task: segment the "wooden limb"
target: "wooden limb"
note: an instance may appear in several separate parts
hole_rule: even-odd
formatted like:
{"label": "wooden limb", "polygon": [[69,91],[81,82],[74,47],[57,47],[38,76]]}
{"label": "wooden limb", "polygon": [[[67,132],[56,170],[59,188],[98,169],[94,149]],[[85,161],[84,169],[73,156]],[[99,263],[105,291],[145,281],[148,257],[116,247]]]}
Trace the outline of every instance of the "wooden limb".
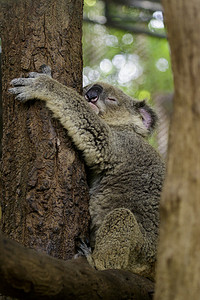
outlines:
{"label": "wooden limb", "polygon": [[147,300],[152,299],[154,284],[149,280],[127,271],[119,270],[114,270],[98,271],[90,267],[85,258],[79,258],[75,260],[70,260],[66,261],[60,260],[34,250],[26,248],[12,240],[0,235],[0,293],[9,296],[21,299],[110,299],[120,299]]}

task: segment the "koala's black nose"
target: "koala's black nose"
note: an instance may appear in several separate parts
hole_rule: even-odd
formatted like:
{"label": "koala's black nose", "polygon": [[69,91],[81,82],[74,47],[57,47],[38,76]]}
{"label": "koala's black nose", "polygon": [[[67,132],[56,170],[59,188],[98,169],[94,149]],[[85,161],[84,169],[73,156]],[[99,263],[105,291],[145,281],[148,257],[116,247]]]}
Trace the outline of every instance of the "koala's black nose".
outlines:
{"label": "koala's black nose", "polygon": [[87,100],[90,102],[90,101],[92,102],[93,101],[97,101],[99,97],[100,94],[102,93],[103,89],[100,85],[93,85],[87,92],[85,95]]}

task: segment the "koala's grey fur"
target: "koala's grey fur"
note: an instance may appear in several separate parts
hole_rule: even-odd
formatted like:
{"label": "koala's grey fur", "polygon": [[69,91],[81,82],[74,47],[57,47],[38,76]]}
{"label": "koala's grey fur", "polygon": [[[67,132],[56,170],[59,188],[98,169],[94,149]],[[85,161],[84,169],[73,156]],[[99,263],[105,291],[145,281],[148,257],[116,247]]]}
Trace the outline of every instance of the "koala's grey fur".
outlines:
{"label": "koala's grey fur", "polygon": [[79,95],[76,91],[61,84],[50,77],[49,67],[44,67],[42,71],[47,74],[30,73],[29,78],[22,78],[14,79],[11,83],[14,87],[10,89],[11,93],[17,94],[16,98],[20,101],[24,102],[34,98],[45,101],[47,106],[60,121],[63,126],[68,132],[78,150],[82,152],[85,162],[89,170],[90,200],[91,228],[91,243],[94,248],[92,255],[88,257],[88,261],[98,269],[115,268],[122,268],[150,278],[154,277],[159,220],[159,202],[165,171],[164,165],[159,155],[145,139],[155,127],[157,117],[151,108],[143,101],[137,101],[128,96],[116,87],[103,83],[87,86],[84,90],[84,97]]}

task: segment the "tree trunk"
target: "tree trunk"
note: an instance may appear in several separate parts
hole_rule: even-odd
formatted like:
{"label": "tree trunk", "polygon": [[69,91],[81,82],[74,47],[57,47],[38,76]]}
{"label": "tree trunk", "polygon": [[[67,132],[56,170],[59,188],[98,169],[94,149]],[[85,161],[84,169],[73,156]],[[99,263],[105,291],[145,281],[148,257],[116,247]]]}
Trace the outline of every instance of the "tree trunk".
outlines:
{"label": "tree trunk", "polygon": [[82,81],[82,62],[81,37],[83,1],[69,0],[51,0],[45,1],[37,0],[33,1],[29,0],[8,1],[0,0],[0,9],[3,15],[1,22],[3,91],[3,123],[4,129],[2,147],[1,189],[2,211],[1,227],[3,232],[26,246],[41,250],[53,256],[65,259],[71,258],[75,252],[75,237],[87,235],[89,218],[88,209],[88,192],[83,164],[75,151],[67,133],[56,120],[52,119],[52,115],[41,102],[37,101],[33,104],[20,104],[7,92],[10,80],[16,77],[27,76],[28,72],[38,70],[43,63],[51,66],[54,78],[67,85],[73,87],[80,92]]}
{"label": "tree trunk", "polygon": [[189,1],[181,0],[163,0],[164,10],[171,52],[175,86],[174,107],[173,117],[171,125],[169,144],[168,169],[161,204],[161,223],[157,273],[156,300],[184,300],[188,299],[197,300],[200,296],[200,286],[199,282],[200,274],[200,86],[199,82],[200,74],[200,21],[199,0],[193,0]]}

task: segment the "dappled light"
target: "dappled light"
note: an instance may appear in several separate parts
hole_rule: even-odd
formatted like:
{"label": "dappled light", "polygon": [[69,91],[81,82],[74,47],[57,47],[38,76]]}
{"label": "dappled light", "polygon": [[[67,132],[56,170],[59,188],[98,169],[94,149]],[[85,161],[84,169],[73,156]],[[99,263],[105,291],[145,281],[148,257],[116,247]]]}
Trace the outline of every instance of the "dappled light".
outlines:
{"label": "dappled light", "polygon": [[157,62],[156,61],[156,66],[159,71],[164,72],[169,68],[169,64],[167,60],[164,58],[159,58]]}
{"label": "dappled light", "polygon": [[[99,0],[94,1],[90,0],[85,1],[84,12],[83,39],[83,55],[84,59],[83,82],[84,86],[96,81],[104,81],[122,88],[127,94],[140,100],[147,99],[154,104],[157,95],[167,95],[173,93],[173,83],[170,58],[169,48],[167,40],[163,39],[165,31],[163,20],[163,14],[161,10],[161,6],[158,6],[154,3],[152,11],[146,9],[129,7],[125,5],[112,4],[112,1],[106,2]],[[166,121],[160,136],[164,137],[160,141],[163,145],[162,154],[166,156],[166,142],[168,127],[168,121]],[[157,102],[156,105],[162,113],[162,109]],[[154,5],[160,9],[154,10]],[[148,35],[155,35],[153,38]]]}
{"label": "dappled light", "polygon": [[[152,99],[153,93],[164,92],[172,92],[173,88],[170,59],[168,44],[165,39],[157,39],[142,35],[138,35],[122,30],[118,30],[111,27],[103,26],[104,22],[99,22],[99,19],[106,19],[105,6],[106,2],[98,0],[85,0],[84,15],[90,22],[85,22],[83,28],[84,71],[83,72],[83,85],[99,80],[107,81],[109,83],[121,86],[125,91],[133,96],[138,97],[141,90],[147,90]],[[122,16],[133,23],[135,19],[140,19],[145,22],[150,31],[154,32],[158,30],[164,30],[163,16],[162,11],[155,11],[147,14],[145,10],[132,9],[122,5],[121,8]],[[112,14],[114,20],[119,18],[119,9],[117,5],[116,7],[111,7],[110,14]]]}

